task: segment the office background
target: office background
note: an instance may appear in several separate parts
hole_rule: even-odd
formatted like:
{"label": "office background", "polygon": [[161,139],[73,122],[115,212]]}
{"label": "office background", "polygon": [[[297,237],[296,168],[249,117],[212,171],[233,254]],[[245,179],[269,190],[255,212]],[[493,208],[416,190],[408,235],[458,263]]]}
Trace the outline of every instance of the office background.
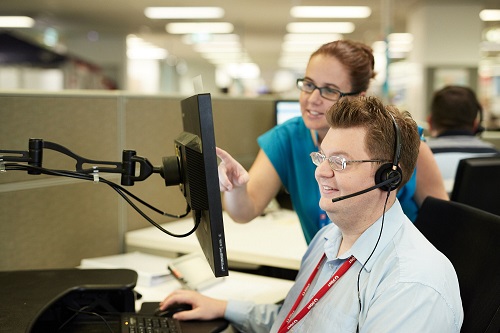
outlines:
{"label": "office background", "polygon": [[[378,75],[372,86],[373,92],[402,107],[408,108],[417,119],[424,120],[431,92],[446,83],[470,84],[477,90],[485,106],[486,120],[500,115],[500,66],[499,62],[500,28],[498,18],[488,22],[479,17],[483,9],[500,10],[500,4],[494,0],[380,0],[334,1],[316,0],[267,2],[262,0],[252,1],[212,2],[191,0],[182,2],[182,6],[204,6],[217,7],[223,10],[221,17],[210,19],[152,19],[145,16],[145,8],[155,6],[180,6],[177,2],[156,0],[119,2],[90,0],[85,2],[43,0],[34,2],[27,0],[4,0],[0,5],[0,15],[25,15],[34,19],[33,27],[6,30],[36,42],[46,52],[31,52],[43,54],[37,66],[12,63],[11,66],[0,65],[0,89],[26,88],[33,89],[117,88],[140,93],[178,93],[189,96],[194,91],[192,78],[201,75],[205,90],[215,93],[223,91],[233,96],[253,96],[271,94],[296,98],[295,79],[302,76],[309,54],[319,43],[337,38],[348,38],[361,41],[374,47]],[[292,16],[291,9],[295,6],[326,6],[366,6],[370,11],[368,18],[308,18]],[[183,34],[172,32],[171,24],[200,22],[229,23],[229,34],[215,34],[203,33]],[[338,24],[333,27],[314,28],[314,32],[324,32],[321,37],[307,37],[307,43],[289,40],[298,36],[287,32],[295,28],[288,24],[305,23],[307,29],[312,23],[325,22]],[[59,55],[66,58],[55,71],[43,67],[47,59]],[[2,48],[7,48],[9,43],[2,42]],[[6,58],[4,51],[2,58],[4,63]]]}
{"label": "office background", "polygon": [[[0,29],[0,39],[18,45],[31,45],[35,59],[25,59],[5,42],[0,43],[0,149],[27,150],[28,138],[35,137],[62,144],[83,157],[100,160],[120,161],[122,149],[133,149],[157,166],[165,155],[173,155],[173,140],[181,130],[180,99],[195,93],[201,77],[204,92],[213,94],[214,118],[217,144],[248,167],[257,153],[256,137],[274,125],[274,99],[299,97],[293,82],[302,76],[310,50],[303,46],[294,49],[306,50],[295,64],[282,64],[282,46],[287,23],[307,21],[290,17],[291,5],[332,5],[331,1],[251,1],[212,2],[184,1],[183,5],[222,6],[226,16],[214,21],[230,21],[245,53],[239,54],[237,64],[255,64],[236,67],[217,65],[202,57],[193,44],[186,44],[183,36],[166,33],[166,24],[173,20],[154,20],[144,17],[144,7],[174,4],[157,1],[88,1],[84,2],[54,1],[3,0],[0,4],[0,15],[28,15],[36,20],[33,28]],[[365,5],[371,7],[372,14],[366,19],[332,19],[328,21],[353,21],[356,29],[339,37],[359,40],[376,47],[391,33],[411,33],[413,46],[402,53],[393,52],[388,64],[385,51],[377,53],[377,78],[370,91],[410,111],[420,124],[424,123],[429,98],[432,91],[447,83],[469,84],[477,90],[485,107],[487,121],[496,129],[493,118],[500,115],[500,21],[486,22],[479,19],[481,9],[500,9],[498,1],[482,0],[434,1],[412,0],[398,1],[335,1],[334,5]],[[150,226],[136,213],[107,185],[42,176],[29,176],[22,172],[7,172],[0,175],[0,269],[74,267],[84,258],[120,253],[124,250],[124,232]],[[178,213],[184,209],[184,200],[176,187],[166,188],[157,174],[129,189],[144,199],[168,212]],[[46,167],[73,169],[74,164],[49,151],[43,158]],[[156,59],[136,58],[130,51],[135,40],[131,34],[143,41],[141,48],[160,55]]]}

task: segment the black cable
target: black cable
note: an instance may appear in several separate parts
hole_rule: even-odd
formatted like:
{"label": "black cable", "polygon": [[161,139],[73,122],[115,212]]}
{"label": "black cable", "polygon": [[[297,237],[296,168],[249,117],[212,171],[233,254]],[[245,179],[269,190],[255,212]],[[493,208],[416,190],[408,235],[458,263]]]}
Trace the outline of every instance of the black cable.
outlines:
{"label": "black cable", "polygon": [[[362,271],[367,263],[371,258],[375,251],[378,245],[381,238],[383,228],[384,224],[386,208],[389,196],[390,196],[391,191],[388,191],[386,199],[384,205],[382,218],[380,230],[376,243],[372,251],[367,259],[363,264],[359,272],[358,271],[357,282],[357,291],[359,307],[359,314],[361,314],[361,310],[362,306],[360,292],[360,276]],[[359,318],[357,327],[356,332],[359,332]]]}
{"label": "black cable", "polygon": [[[116,185],[118,184],[110,183],[112,184],[107,184],[109,185],[132,207],[144,218],[153,225],[160,230],[165,233],[173,237],[181,238],[186,237],[190,235],[194,232],[195,232],[199,225],[199,221],[197,220],[194,227],[188,232],[183,234],[175,234],[165,229],[160,225],[156,222],[154,221],[150,218],[131,201],[125,194],[121,192],[122,190],[121,186]],[[189,211],[190,209],[188,205]]]}
{"label": "black cable", "polygon": [[123,187],[115,183],[109,181],[103,178],[99,177],[99,180],[106,184],[110,186],[117,186],[121,188],[119,189],[135,200],[161,215],[170,217],[175,218],[182,218],[188,215],[190,211],[190,209],[189,205],[187,205],[186,210],[187,212],[183,214],[179,215],[175,215],[164,212],[151,205],[138,197]]}
{"label": "black cable", "polygon": [[[99,181],[109,186],[113,189],[135,210],[145,219],[151,224],[163,232],[170,236],[180,238],[187,237],[196,231],[200,223],[201,219],[196,218],[194,227],[189,231],[183,234],[175,234],[165,229],[159,224],[153,220],[131,201],[127,196],[128,195],[142,204],[162,215],[165,216],[177,218],[182,218],[188,215],[191,209],[188,203],[185,214],[176,215],[165,213],[142,200],[121,186],[98,176]],[[64,170],[55,170],[39,167],[15,163],[5,163],[5,170],[23,170],[21,171],[34,170],[43,174],[55,176],[60,176],[79,179],[83,180],[94,181],[94,175]]]}
{"label": "black cable", "polygon": [[113,329],[112,329],[107,320],[103,316],[96,312],[92,311],[85,311],[87,310],[85,309],[90,307],[88,305],[78,309],[72,309],[71,307],[67,307],[67,309],[74,312],[74,314],[68,318],[65,322],[60,325],[58,329],[59,331],[70,322],[80,314],[84,314],[91,315],[95,316],[101,319],[105,324],[111,333],[114,333]]}

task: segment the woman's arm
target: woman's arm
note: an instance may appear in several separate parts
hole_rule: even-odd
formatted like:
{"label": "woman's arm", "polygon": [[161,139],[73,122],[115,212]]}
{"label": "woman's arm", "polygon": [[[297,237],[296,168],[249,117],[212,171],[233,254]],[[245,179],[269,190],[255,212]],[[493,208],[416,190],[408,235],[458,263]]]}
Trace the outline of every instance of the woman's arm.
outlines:
{"label": "woman's arm", "polygon": [[419,207],[427,196],[432,196],[439,199],[450,200],[445,188],[443,179],[433,154],[431,150],[425,142],[421,142],[417,163],[416,185],[415,200]]}
{"label": "woman's arm", "polygon": [[226,152],[221,149],[217,148],[217,154],[222,161],[219,167],[219,174],[221,191],[224,191],[224,210],[237,222],[247,222],[262,214],[264,210],[272,199],[276,196],[281,186],[281,181],[274,167],[264,152],[260,150],[252,166],[248,172]]}

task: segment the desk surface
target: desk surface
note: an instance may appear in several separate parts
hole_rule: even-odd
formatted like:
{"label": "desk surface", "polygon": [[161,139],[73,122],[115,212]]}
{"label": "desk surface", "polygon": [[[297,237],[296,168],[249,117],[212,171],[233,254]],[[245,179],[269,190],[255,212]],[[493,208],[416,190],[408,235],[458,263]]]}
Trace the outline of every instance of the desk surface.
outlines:
{"label": "desk surface", "polygon": [[[227,256],[229,263],[234,262],[299,270],[301,259],[307,248],[306,242],[302,232],[298,218],[295,212],[290,210],[279,210],[260,217],[248,223],[242,224],[234,222],[225,212],[223,216]],[[127,232],[125,238],[127,250],[158,254],[169,253],[178,253],[183,254],[202,251],[195,234],[182,238],[170,237],[154,227],[149,227],[143,229]],[[191,229],[193,224],[192,218],[162,224],[163,228],[175,233],[183,233]]]}
{"label": "desk surface", "polygon": [[[230,271],[229,276],[222,278],[222,281],[200,291],[204,295],[219,299],[223,299],[227,300],[231,299],[246,300],[258,303],[276,303],[283,300],[293,284],[293,281],[244,273],[238,272]],[[154,286],[136,286],[135,290],[142,295],[141,299],[136,301],[136,308],[140,309],[142,302],[159,302],[176,289],[181,289],[180,283],[174,279]]]}
{"label": "desk surface", "polygon": [[[140,309],[143,302],[159,302],[172,292],[182,287],[180,283],[169,274],[166,265],[171,259],[153,255],[138,253],[128,253],[112,256],[95,258],[83,259],[80,268],[86,269],[105,268],[103,267],[112,268],[132,269],[137,270],[139,283],[134,288],[142,297],[135,302],[136,310]],[[223,299],[230,299],[247,300],[259,303],[275,303],[283,300],[293,284],[293,281],[238,272],[230,271],[228,276],[223,278],[219,278],[217,283],[200,290],[201,293],[214,298]],[[163,276],[164,274],[168,274],[168,278],[147,281],[153,275]],[[132,262],[139,259],[141,263]]]}

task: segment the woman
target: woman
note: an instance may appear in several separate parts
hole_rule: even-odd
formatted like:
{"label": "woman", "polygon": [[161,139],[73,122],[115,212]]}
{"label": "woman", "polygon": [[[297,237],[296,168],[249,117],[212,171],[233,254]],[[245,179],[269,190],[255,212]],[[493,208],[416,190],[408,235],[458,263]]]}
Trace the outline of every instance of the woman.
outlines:
{"label": "woman", "polygon": [[[304,78],[297,80],[297,87],[301,90],[300,99],[302,117],[292,119],[283,124],[272,129],[257,139],[261,148],[252,166],[248,172],[225,151],[217,148],[217,153],[222,161],[219,167],[220,190],[224,192],[224,208],[236,222],[247,222],[261,214],[283,185],[290,194],[293,206],[298,215],[307,243],[309,243],[319,229],[327,223],[326,214],[317,206],[320,196],[314,176],[315,166],[304,162],[312,151],[317,151],[329,128],[324,114],[339,99],[347,95],[365,95],[371,80],[375,76],[374,67],[374,59],[371,48],[361,43],[347,40],[339,40],[323,45],[311,55]],[[415,219],[420,205],[427,196],[448,199],[440,173],[431,151],[426,144],[421,142],[416,171],[410,180],[397,194],[405,213],[411,220]]]}

